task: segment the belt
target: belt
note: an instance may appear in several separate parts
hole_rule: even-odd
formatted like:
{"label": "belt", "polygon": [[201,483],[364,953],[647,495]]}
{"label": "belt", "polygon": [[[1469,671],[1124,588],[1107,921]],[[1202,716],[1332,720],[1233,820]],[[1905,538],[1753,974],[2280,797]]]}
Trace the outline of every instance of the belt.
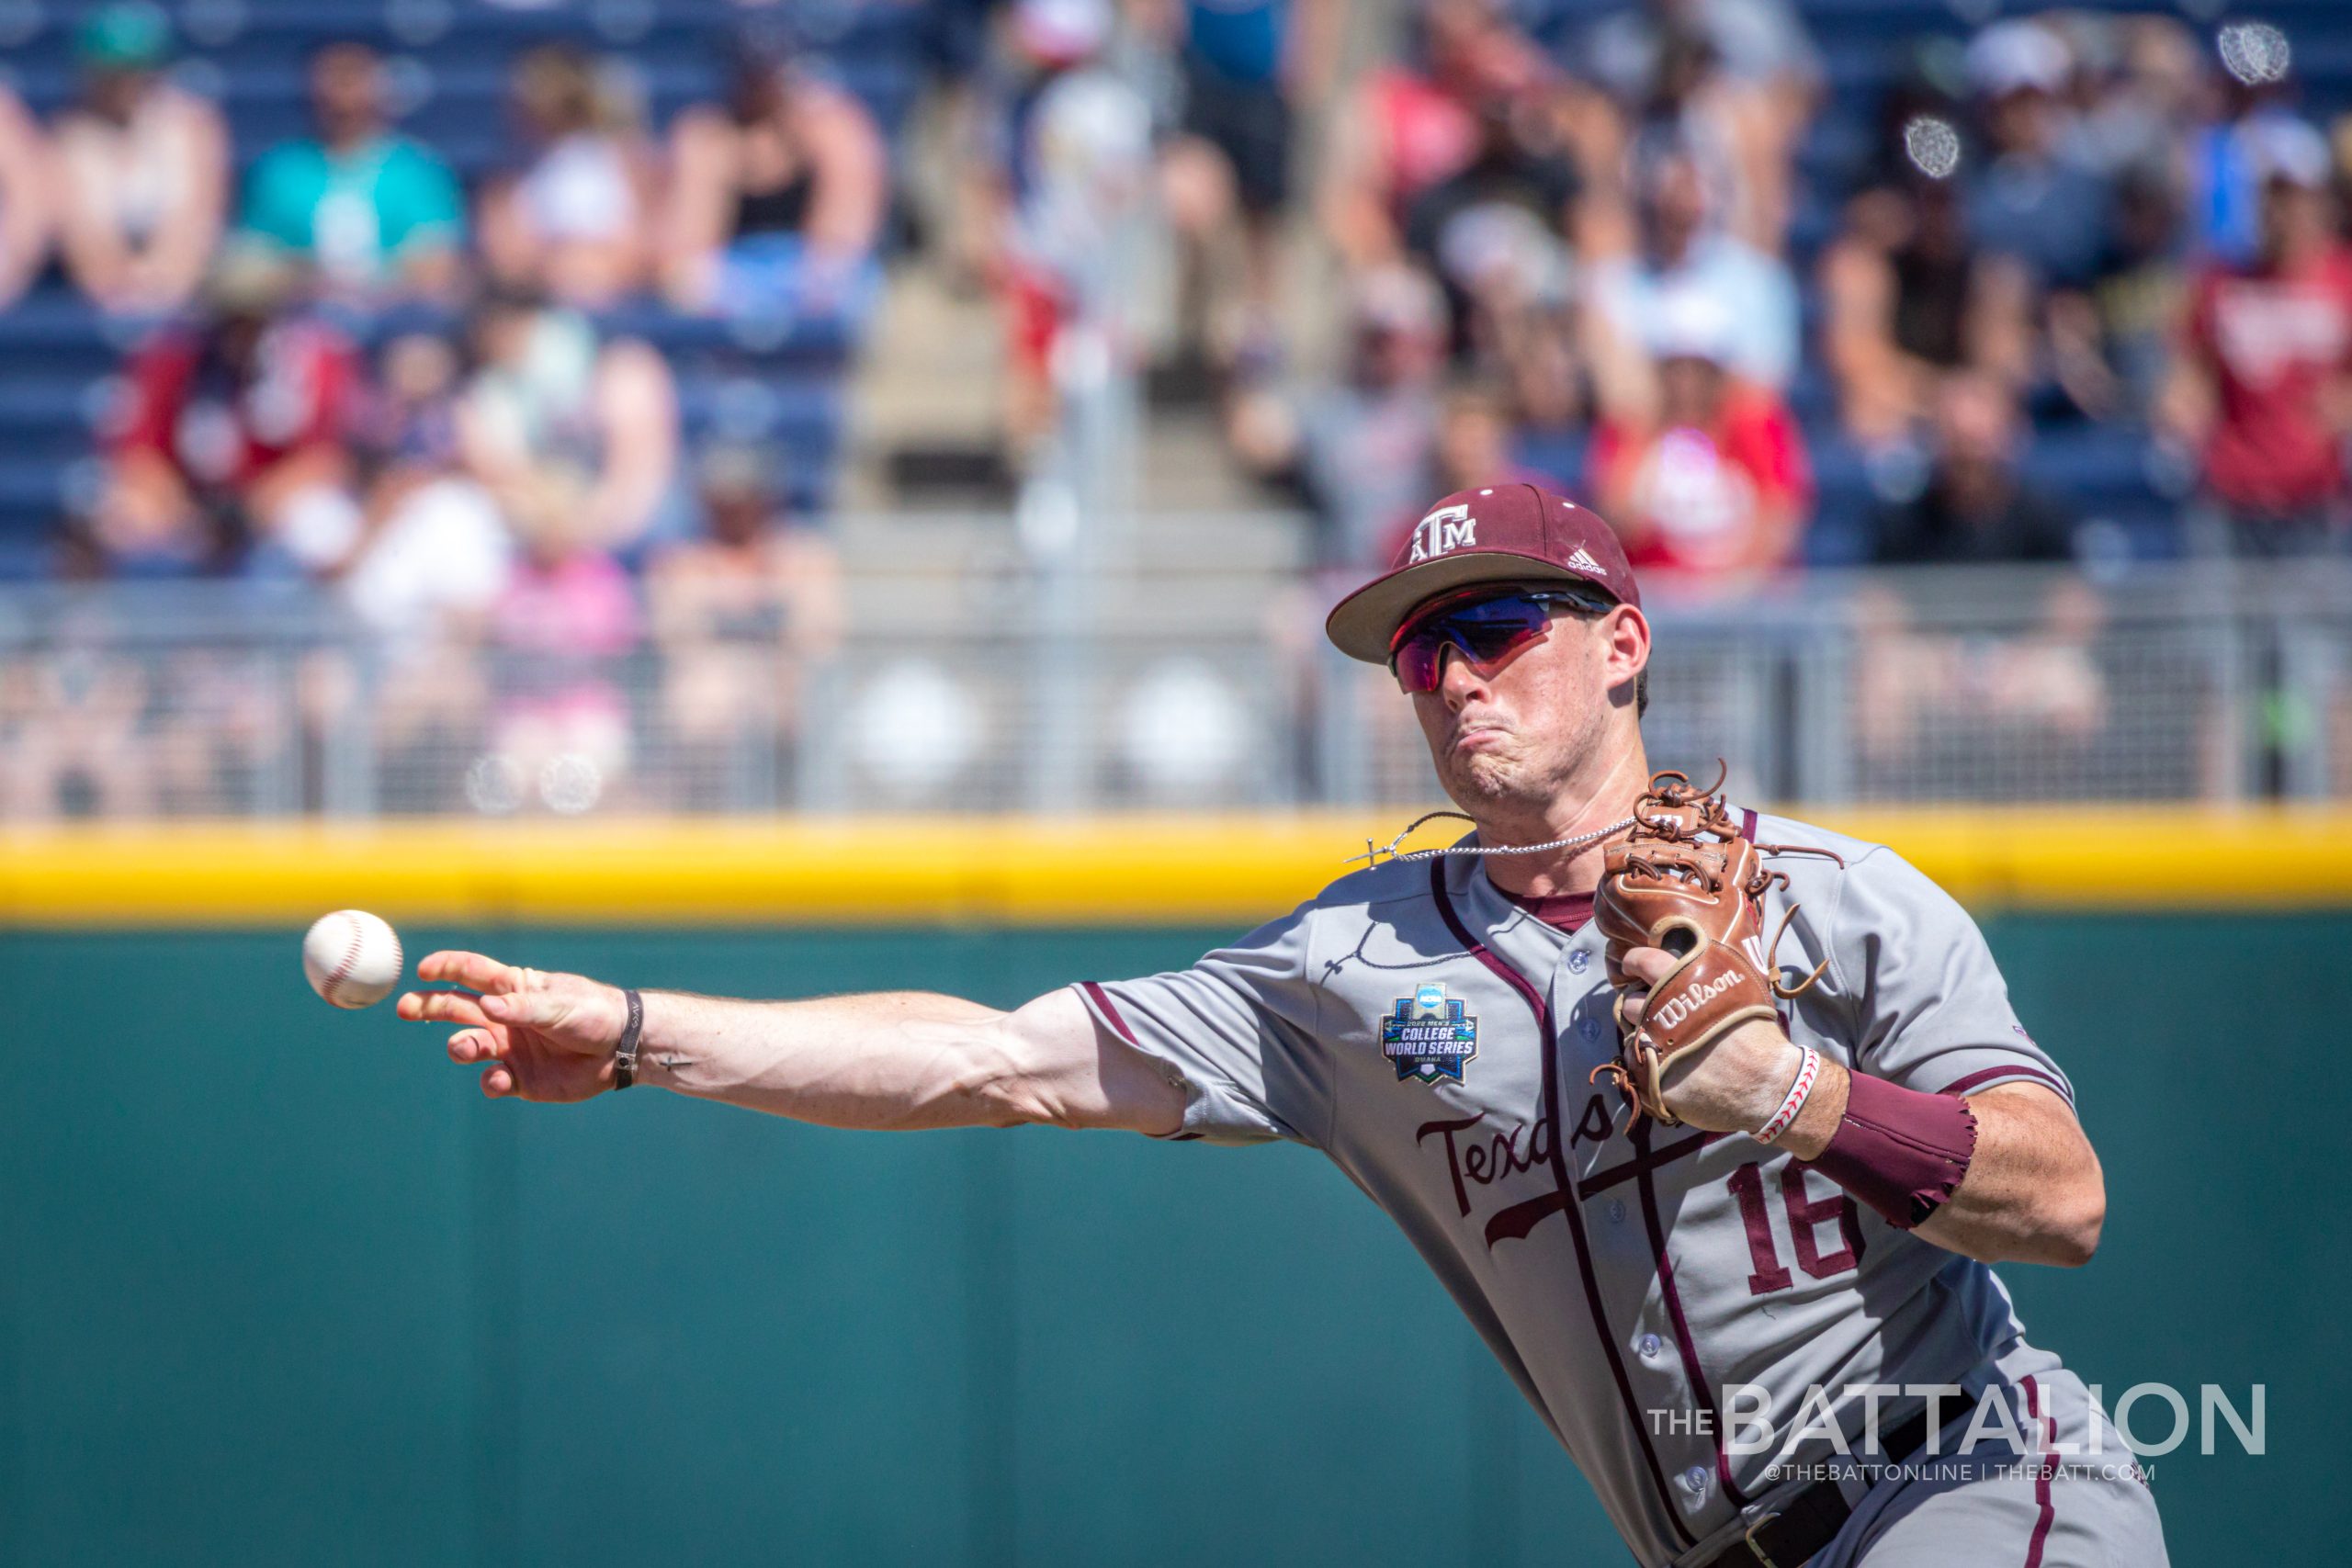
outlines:
{"label": "belt", "polygon": [[[1794,1494],[1774,1509],[1760,1514],[1741,1537],[1702,1564],[1701,1568],[1798,1568],[1826,1547],[1849,1520],[1853,1511],[1836,1480],[1823,1479]],[[1888,1466],[1899,1464],[1919,1450],[1928,1437],[1927,1411],[1923,1408],[1883,1437],[1876,1462]]]}

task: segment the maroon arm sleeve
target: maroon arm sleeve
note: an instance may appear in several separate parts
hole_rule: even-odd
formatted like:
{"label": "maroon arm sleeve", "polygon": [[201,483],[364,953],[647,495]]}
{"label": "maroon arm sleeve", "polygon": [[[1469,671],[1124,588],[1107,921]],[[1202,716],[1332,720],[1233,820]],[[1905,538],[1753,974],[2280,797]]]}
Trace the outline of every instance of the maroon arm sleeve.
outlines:
{"label": "maroon arm sleeve", "polygon": [[1886,1080],[1856,1072],[1850,1076],[1849,1100],[1840,1124],[1824,1152],[1810,1163],[1898,1229],[1911,1230],[1951,1198],[1966,1174],[1979,1135],[1976,1120],[1966,1100],[1955,1095],[1928,1093],[1905,1089]]}

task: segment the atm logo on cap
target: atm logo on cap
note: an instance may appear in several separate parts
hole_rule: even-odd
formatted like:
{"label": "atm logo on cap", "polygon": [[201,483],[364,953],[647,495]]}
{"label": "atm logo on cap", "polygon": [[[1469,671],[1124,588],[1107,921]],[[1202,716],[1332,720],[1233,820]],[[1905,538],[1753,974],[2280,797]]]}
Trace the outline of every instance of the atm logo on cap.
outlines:
{"label": "atm logo on cap", "polygon": [[1440,508],[1426,515],[1414,528],[1408,564],[1421,562],[1464,547],[1476,546],[1476,523],[1466,503]]}

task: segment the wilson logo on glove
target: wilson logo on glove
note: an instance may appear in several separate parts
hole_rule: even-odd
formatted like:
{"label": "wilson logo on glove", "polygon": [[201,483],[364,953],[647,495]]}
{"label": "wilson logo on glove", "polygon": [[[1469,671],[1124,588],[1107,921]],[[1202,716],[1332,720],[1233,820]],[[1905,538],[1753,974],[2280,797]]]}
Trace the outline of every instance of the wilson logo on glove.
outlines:
{"label": "wilson logo on glove", "polygon": [[1713,981],[1695,986],[1671,998],[1653,1013],[1645,1012],[1645,1026],[1668,1031],[1695,1013],[1701,1005],[1739,984],[1745,976],[1733,973],[1723,975]]}

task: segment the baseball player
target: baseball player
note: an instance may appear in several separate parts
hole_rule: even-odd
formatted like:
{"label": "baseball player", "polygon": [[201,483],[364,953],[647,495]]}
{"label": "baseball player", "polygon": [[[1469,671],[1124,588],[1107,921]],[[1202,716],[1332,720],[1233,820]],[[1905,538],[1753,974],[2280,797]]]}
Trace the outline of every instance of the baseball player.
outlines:
{"label": "baseball player", "polygon": [[1391,570],[1337,606],[1327,631],[1344,653],[1390,666],[1424,730],[1440,779],[1476,829],[1448,850],[1382,860],[1182,973],[1066,987],[1009,1012],[913,991],[778,1003],[630,990],[458,952],[426,957],[419,976],[471,988],[405,995],[400,1016],[458,1024],[447,1047],[492,1096],[567,1102],[641,1084],[833,1126],[886,1128],[1048,1123],[1231,1143],[1285,1138],[1319,1148],[1400,1225],[1573,1457],[1642,1564],[1905,1568],[2165,1563],[2159,1516],[2125,1445],[2081,1381],[2026,1337],[1990,1262],[2084,1263],[2103,1224],[2104,1183],[2061,1069],[2018,1024],[1983,938],[1958,905],[1890,850],[1735,806],[1648,766],[1640,728],[1651,636],[1624,554],[1602,520],[1564,498],[1519,483],[1450,495],[1425,516]]}

